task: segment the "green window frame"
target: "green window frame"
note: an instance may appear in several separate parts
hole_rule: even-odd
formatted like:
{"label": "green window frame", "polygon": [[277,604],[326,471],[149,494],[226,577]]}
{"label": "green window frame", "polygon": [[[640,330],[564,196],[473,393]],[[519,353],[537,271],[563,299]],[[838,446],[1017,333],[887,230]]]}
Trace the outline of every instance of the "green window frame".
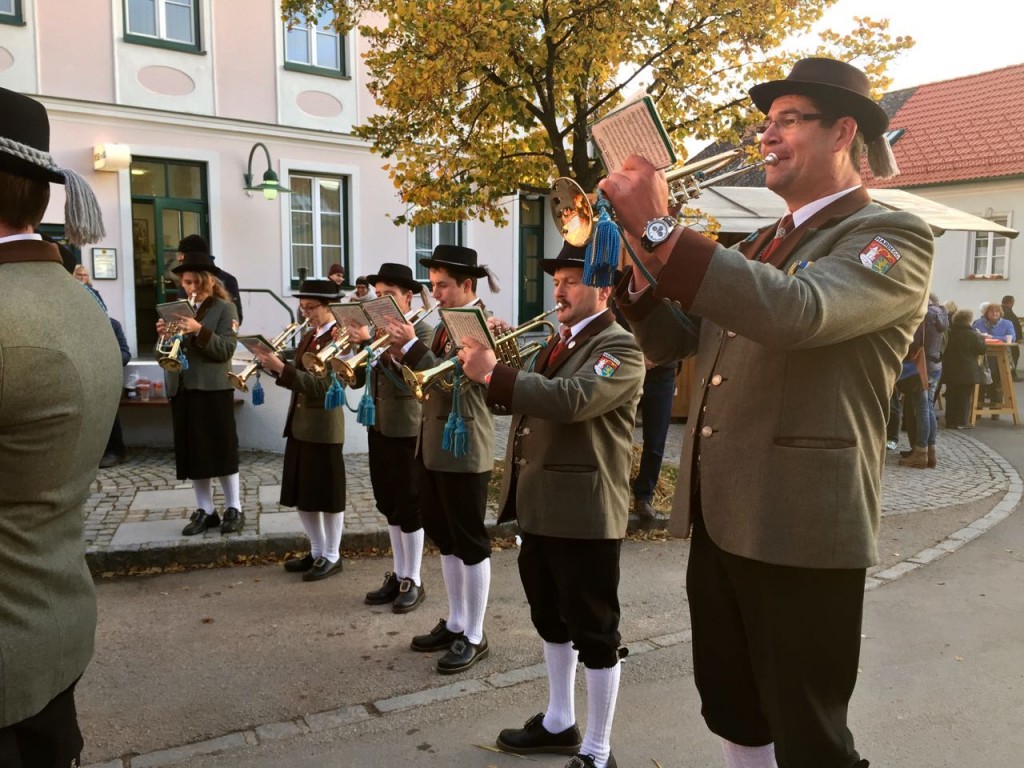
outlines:
{"label": "green window frame", "polygon": [[340,263],[344,267],[346,276],[350,274],[349,199],[349,180],[347,176],[331,175],[295,170],[288,177],[290,220],[289,234],[290,242],[290,256],[289,275],[293,288],[299,284],[299,267],[305,268],[307,278],[326,279],[331,264]]}
{"label": "green window frame", "polygon": [[124,42],[190,53],[202,53],[200,13],[200,0],[123,0],[124,18]]}
{"label": "green window frame", "polygon": [[23,14],[22,0],[0,0],[0,24],[4,24],[20,26],[25,26]]}
{"label": "green window frame", "polygon": [[333,11],[327,10],[317,18],[314,25],[309,24],[307,17],[300,15],[291,23],[285,23],[283,27],[284,41],[284,66],[286,70],[297,71],[329,77],[348,78],[346,38],[333,29],[335,15]]}
{"label": "green window frame", "polygon": [[414,239],[413,268],[416,280],[425,282],[429,281],[429,269],[418,262],[421,258],[431,258],[434,247],[441,244],[463,246],[465,239],[465,229],[464,222],[443,222],[417,226],[414,231]]}

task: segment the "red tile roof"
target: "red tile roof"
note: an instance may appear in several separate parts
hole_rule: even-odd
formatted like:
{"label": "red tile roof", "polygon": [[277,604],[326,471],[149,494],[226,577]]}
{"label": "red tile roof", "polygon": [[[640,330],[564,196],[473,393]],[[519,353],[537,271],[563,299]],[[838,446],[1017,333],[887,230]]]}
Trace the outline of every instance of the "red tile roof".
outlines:
{"label": "red tile roof", "polygon": [[917,186],[1024,175],[1024,63],[975,75],[919,86],[890,120],[890,130],[907,129],[892,147],[901,171],[897,177],[884,180],[874,179],[865,171],[865,179],[868,187],[911,188]]}

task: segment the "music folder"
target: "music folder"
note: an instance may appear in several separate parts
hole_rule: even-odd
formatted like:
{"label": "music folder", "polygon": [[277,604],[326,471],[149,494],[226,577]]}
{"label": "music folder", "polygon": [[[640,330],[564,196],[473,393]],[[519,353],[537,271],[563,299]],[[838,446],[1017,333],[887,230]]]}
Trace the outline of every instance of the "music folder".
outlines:
{"label": "music folder", "polygon": [[448,334],[456,349],[461,349],[463,345],[463,339],[469,337],[492,349],[495,349],[495,340],[487,324],[487,317],[481,308],[474,306],[447,309],[443,308],[439,310],[440,319],[444,324]]}
{"label": "music folder", "polygon": [[255,355],[257,350],[261,350],[274,355],[276,352],[270,341],[260,334],[238,336],[238,343],[243,346],[249,351]]}
{"label": "music folder", "polygon": [[178,300],[170,302],[162,303],[156,305],[156,310],[159,316],[165,323],[170,324],[179,321],[185,317],[195,317],[196,313],[195,309],[189,301],[185,300]]}

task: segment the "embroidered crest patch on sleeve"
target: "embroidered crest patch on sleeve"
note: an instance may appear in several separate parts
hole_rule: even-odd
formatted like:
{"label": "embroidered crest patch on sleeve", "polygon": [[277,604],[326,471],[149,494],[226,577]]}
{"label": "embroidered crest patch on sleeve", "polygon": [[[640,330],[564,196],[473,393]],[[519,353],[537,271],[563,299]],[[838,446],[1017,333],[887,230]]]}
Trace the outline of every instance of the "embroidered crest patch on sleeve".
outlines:
{"label": "embroidered crest patch on sleeve", "polygon": [[602,353],[594,368],[596,374],[603,377],[612,377],[621,364],[620,360],[608,353]]}
{"label": "embroidered crest patch on sleeve", "polygon": [[886,274],[899,260],[901,256],[897,249],[881,236],[876,236],[861,252],[859,257],[863,265],[882,274]]}

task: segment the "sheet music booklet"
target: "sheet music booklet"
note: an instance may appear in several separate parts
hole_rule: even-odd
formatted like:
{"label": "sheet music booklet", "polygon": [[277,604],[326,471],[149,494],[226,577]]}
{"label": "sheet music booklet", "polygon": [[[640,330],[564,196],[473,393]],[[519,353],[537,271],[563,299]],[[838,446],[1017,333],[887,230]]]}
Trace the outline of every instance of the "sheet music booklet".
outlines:
{"label": "sheet music booklet", "polygon": [[406,323],[404,315],[398,306],[393,296],[388,295],[363,302],[359,305],[363,309],[375,328],[385,332],[390,322]]}
{"label": "sheet music booklet", "polygon": [[347,320],[351,320],[356,324],[360,326],[367,326],[371,321],[364,309],[362,303],[330,303],[329,308],[334,316],[341,330],[347,327]]}
{"label": "sheet music booklet", "polygon": [[170,302],[157,304],[156,309],[158,315],[165,323],[169,324],[176,322],[185,317],[196,317],[196,311],[192,304],[186,300],[178,300]]}
{"label": "sheet music booklet", "polygon": [[608,173],[617,170],[628,156],[636,154],[650,161],[655,168],[663,170],[675,164],[676,154],[651,97],[647,96],[631,102],[589,125],[591,137]]}
{"label": "sheet music booklet", "polygon": [[238,343],[246,348],[247,350],[255,355],[257,350],[262,350],[271,354],[276,353],[270,341],[263,336],[258,334],[252,335],[238,336]]}
{"label": "sheet music booklet", "polygon": [[443,308],[439,310],[440,317],[456,349],[461,349],[463,345],[463,338],[469,337],[492,349],[495,349],[495,340],[487,324],[487,318],[483,310],[478,306],[447,309]]}

